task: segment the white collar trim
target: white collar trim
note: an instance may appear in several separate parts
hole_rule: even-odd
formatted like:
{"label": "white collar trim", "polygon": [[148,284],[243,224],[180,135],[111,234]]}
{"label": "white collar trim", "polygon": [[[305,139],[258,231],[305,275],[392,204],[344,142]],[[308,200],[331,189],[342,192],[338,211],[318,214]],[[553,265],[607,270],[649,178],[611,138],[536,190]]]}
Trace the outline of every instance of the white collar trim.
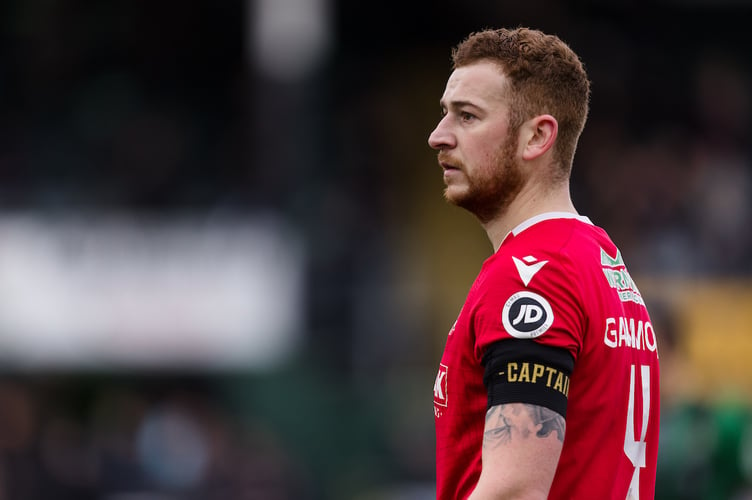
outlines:
{"label": "white collar trim", "polygon": [[587,217],[569,212],[548,212],[537,215],[526,220],[514,228],[510,233],[516,236],[526,229],[542,221],[553,219],[576,219],[588,224],[593,225],[592,221]]}

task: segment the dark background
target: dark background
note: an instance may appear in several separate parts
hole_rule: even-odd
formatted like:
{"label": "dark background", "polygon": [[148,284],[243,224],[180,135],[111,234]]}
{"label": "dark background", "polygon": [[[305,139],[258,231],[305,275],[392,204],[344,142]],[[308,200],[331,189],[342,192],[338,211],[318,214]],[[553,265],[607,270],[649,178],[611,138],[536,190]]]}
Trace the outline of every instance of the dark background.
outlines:
{"label": "dark background", "polygon": [[[294,355],[272,367],[218,370],[142,368],[104,370],[22,366],[7,360],[0,376],[0,499],[420,499],[433,497],[433,423],[431,390],[444,339],[472,280],[491,248],[474,219],[442,202],[442,178],[426,139],[439,117],[438,102],[450,70],[449,49],[471,31],[487,27],[527,25],[560,35],[582,57],[592,80],[591,114],[575,160],[572,190],[577,209],[610,232],[635,275],[660,292],[662,283],[736,283],[748,298],[751,274],[752,152],[750,145],[752,4],[745,2],[530,1],[522,5],[483,1],[328,2],[328,48],[309,71],[287,78],[265,72],[253,55],[253,2],[46,1],[4,2],[0,9],[0,208],[7,214],[107,213],[124,211],[146,216],[229,213],[242,218],[270,212],[295,229],[305,247],[304,324]],[[658,498],[749,498],[752,481],[746,396],[718,400],[719,385],[681,392],[672,382],[696,372],[697,366],[672,362],[681,349],[685,311],[663,293],[650,294],[667,375]],[[730,382],[750,379],[741,371]],[[280,29],[278,41],[294,34]]]}

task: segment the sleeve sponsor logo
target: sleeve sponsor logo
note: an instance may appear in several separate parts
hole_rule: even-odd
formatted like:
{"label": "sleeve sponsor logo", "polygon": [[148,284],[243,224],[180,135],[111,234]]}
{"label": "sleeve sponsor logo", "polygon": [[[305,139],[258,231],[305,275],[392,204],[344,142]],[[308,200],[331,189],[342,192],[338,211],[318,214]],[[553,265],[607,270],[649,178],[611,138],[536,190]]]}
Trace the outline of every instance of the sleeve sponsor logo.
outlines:
{"label": "sleeve sponsor logo", "polygon": [[521,291],[512,295],[505,303],[502,313],[502,320],[505,330],[514,337],[522,339],[530,339],[538,337],[547,331],[553,323],[554,317],[551,307],[545,298],[535,293],[527,291]]}
{"label": "sleeve sponsor logo", "polygon": [[624,302],[630,301],[644,306],[645,305],[641,295],[637,287],[626,268],[619,250],[617,249],[616,256],[612,258],[606,251],[601,248],[601,264],[603,272],[610,286],[616,290],[621,301]]}

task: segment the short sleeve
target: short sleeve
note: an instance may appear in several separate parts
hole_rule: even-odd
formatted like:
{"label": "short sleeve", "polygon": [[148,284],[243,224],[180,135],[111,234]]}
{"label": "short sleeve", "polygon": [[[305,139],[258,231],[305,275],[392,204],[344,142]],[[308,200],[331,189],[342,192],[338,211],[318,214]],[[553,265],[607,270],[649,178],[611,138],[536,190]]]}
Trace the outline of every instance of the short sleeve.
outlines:
{"label": "short sleeve", "polygon": [[587,327],[579,292],[577,276],[568,259],[558,255],[527,262],[505,255],[487,269],[482,280],[477,281],[476,299],[472,307],[471,316],[475,339],[475,357],[481,360],[489,345],[504,339],[518,339],[533,340],[544,345],[566,349],[576,361],[584,341],[584,333]]}

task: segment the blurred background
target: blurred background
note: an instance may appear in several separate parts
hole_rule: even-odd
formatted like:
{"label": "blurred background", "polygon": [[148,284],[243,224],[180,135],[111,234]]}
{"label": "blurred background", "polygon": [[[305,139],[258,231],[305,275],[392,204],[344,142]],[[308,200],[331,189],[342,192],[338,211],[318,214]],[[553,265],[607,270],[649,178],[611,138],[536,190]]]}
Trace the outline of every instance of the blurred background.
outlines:
{"label": "blurred background", "polygon": [[572,195],[579,210],[611,233],[648,301],[659,338],[664,377],[658,499],[752,499],[752,148],[749,141],[752,100],[752,3],[741,0],[665,0],[656,2],[531,0],[523,3],[433,0],[362,2],[336,0],[158,1],[13,0],[0,4],[0,500],[429,499],[434,497],[433,384],[445,337],[483,260],[492,250],[476,220],[442,201],[442,176],[426,140],[439,117],[438,102],[450,70],[449,50],[469,32],[486,27],[527,25],[558,34],[582,56],[593,82],[592,111],[575,160]]}

